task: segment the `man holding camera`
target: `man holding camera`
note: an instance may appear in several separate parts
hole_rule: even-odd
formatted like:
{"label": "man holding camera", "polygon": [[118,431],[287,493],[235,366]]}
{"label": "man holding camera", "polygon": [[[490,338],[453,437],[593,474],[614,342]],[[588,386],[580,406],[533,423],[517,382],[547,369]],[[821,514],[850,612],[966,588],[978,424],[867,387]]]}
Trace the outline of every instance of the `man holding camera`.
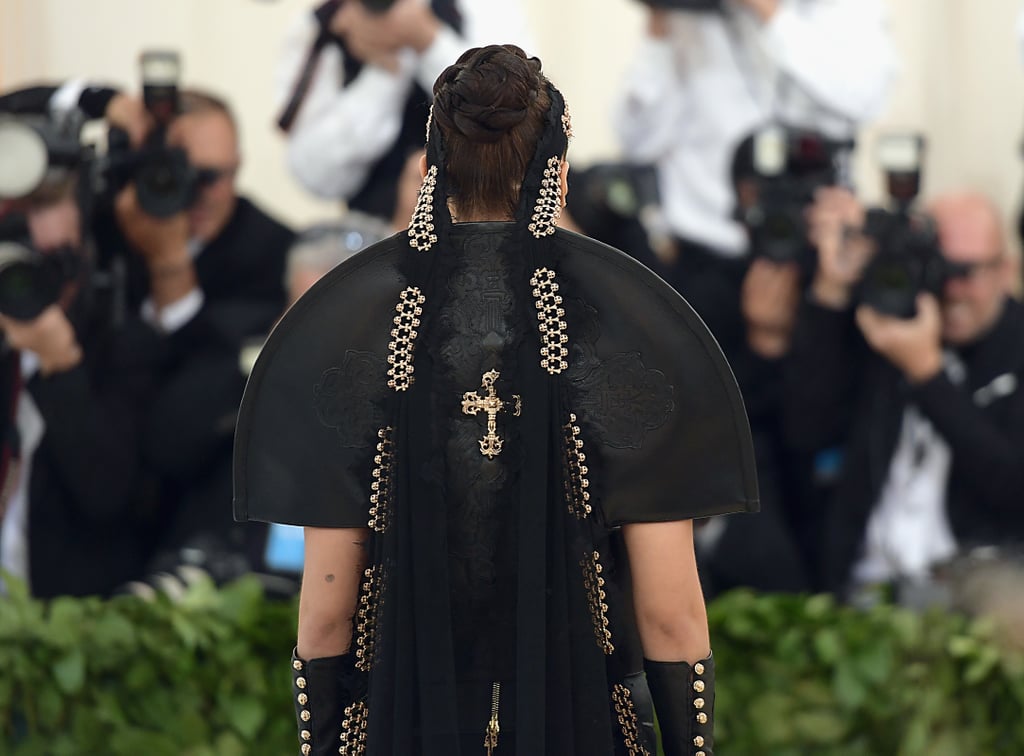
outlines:
{"label": "man holding camera", "polygon": [[202,552],[258,553],[260,533],[233,523],[223,503],[231,499],[230,466],[234,421],[244,382],[238,357],[245,339],[265,334],[284,307],[283,270],[293,233],[237,194],[234,181],[240,162],[236,125],[229,108],[219,99],[202,93],[182,91],[172,118],[162,125],[154,122],[154,112],[137,99],[102,88],[87,88],[73,82],[56,89],[40,87],[4,96],[2,104],[17,112],[58,112],[76,106],[129,133],[132,142],[104,163],[105,184],[113,184],[117,197],[92,198],[99,210],[87,220],[96,240],[100,269],[126,269],[126,284],[118,291],[129,317],[141,316],[159,342],[160,360],[152,366],[153,393],[138,420],[140,456],[148,474],[159,482],[160,549],[169,568],[183,546],[202,539]]}
{"label": "man holding camera", "polygon": [[676,243],[668,279],[688,298],[716,334],[716,313],[726,308],[728,318],[736,309],[749,241],[735,218],[730,166],[737,147],[745,136],[769,122],[817,131],[834,140],[851,139],[858,125],[880,112],[894,75],[894,57],[881,0],[642,0],[648,7],[647,35],[640,47],[615,110],[615,125],[624,154],[630,161],[656,165],[664,220]]}
{"label": "man holding camera", "polygon": [[[126,317],[115,325],[110,321],[110,294],[90,285],[88,252],[83,248],[79,208],[71,192],[72,180],[9,205],[0,218],[5,249],[0,322],[4,345],[0,362],[2,377],[2,459],[3,489],[0,493],[0,567],[28,582],[33,595],[46,598],[61,595],[108,595],[126,581],[141,576],[148,560],[155,520],[154,502],[147,497],[141,450],[143,408],[151,398],[160,349],[151,332],[138,318]],[[22,288],[34,278],[12,279],[10,251],[23,244],[29,245],[45,260],[75,261],[77,272],[62,279],[58,290],[30,293],[35,303],[27,310]],[[27,223],[28,238],[22,237],[21,221]]]}
{"label": "man holding camera", "polygon": [[519,0],[329,0],[301,17],[288,35],[277,75],[282,105],[280,124],[288,138],[288,160],[293,173],[305,188],[323,198],[344,200],[349,207],[390,222],[395,206],[395,188],[409,153],[422,149],[433,84],[438,75],[467,48],[498,41],[530,49],[526,20]]}
{"label": "man holding camera", "polygon": [[[929,207],[940,247],[927,266],[943,271],[935,291],[921,290],[911,275],[895,276],[890,268],[874,268],[900,252],[874,246],[855,230],[862,226],[863,212],[848,191],[823,189],[811,215],[811,229],[818,248],[818,267],[796,328],[790,358],[790,432],[795,444],[845,444],[843,469],[829,509],[824,549],[828,588],[852,596],[881,584],[914,591],[934,580],[941,565],[976,546],[1018,545],[1024,536],[1024,512],[1019,503],[1024,486],[1024,393],[1019,388],[1024,375],[1024,308],[1011,297],[1012,273],[999,216],[989,198],[970,193],[941,195]],[[914,287],[906,292],[917,310],[910,317],[885,314],[862,301],[878,301],[868,291],[872,278],[881,276],[883,285]]]}
{"label": "man holding camera", "polygon": [[155,217],[140,206],[137,188],[122,190],[115,202],[116,233],[102,238],[101,249],[116,250],[121,235],[130,248],[128,302],[165,336],[168,357],[161,367],[160,389],[151,406],[143,441],[148,461],[159,479],[169,522],[160,542],[157,568],[173,569],[182,549],[191,546],[211,558],[223,556],[229,562],[246,553],[257,561],[262,529],[237,526],[225,512],[224,503],[231,499],[230,464],[235,414],[244,384],[238,358],[246,341],[266,334],[284,307],[284,264],[294,233],[237,193],[235,180],[241,161],[236,123],[224,101],[205,93],[184,90],[180,95],[180,112],[167,127],[166,144],[184,150],[198,181],[192,200],[183,211],[166,218]]}

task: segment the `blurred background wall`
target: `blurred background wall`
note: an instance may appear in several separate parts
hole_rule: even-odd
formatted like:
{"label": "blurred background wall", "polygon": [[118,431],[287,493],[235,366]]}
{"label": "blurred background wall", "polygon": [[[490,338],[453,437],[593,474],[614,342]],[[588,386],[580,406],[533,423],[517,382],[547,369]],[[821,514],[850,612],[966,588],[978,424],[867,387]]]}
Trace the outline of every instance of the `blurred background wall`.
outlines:
{"label": "blurred background wall", "polygon": [[[288,221],[298,225],[338,214],[337,206],[312,199],[290,178],[284,162],[283,143],[275,130],[274,71],[283,32],[295,15],[314,4],[312,0],[0,0],[0,89],[79,76],[137,89],[137,52],[154,47],[178,49],[184,58],[184,83],[226,93],[237,109],[243,129],[244,166],[240,178],[241,188]],[[875,125],[861,133],[855,178],[869,200],[881,196],[881,187],[872,152],[875,135],[886,130],[911,129],[923,132],[930,142],[924,194],[968,184],[990,192],[1013,222],[1020,202],[1024,98],[1024,61],[1016,29],[1021,0],[889,0],[891,25],[903,68],[888,109]],[[615,157],[616,148],[608,122],[611,99],[643,28],[644,12],[637,0],[526,0],[540,57],[573,108],[576,137],[569,156],[579,164]]]}

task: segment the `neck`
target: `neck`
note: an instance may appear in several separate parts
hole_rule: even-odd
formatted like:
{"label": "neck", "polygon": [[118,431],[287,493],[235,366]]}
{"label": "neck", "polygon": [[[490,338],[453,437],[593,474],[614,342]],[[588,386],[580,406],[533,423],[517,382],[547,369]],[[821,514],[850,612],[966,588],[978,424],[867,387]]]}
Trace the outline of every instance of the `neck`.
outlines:
{"label": "neck", "polygon": [[514,217],[511,214],[498,212],[480,212],[469,214],[461,214],[456,206],[449,199],[448,206],[453,223],[486,222],[514,221]]}

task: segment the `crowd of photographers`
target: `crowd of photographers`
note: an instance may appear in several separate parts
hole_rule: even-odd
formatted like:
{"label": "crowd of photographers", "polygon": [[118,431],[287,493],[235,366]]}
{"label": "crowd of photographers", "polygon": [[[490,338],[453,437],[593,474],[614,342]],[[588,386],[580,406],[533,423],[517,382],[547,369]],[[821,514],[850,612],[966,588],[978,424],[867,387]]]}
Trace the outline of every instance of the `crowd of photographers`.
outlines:
{"label": "crowd of photographers", "polygon": [[[711,518],[694,531],[708,596],[739,586],[786,591],[829,590],[853,602],[891,595],[909,604],[948,599],[958,576],[981,558],[1015,560],[1024,531],[1024,400],[1018,390],[1024,365],[1024,312],[1014,298],[1019,278],[993,200],[971,190],[919,200],[924,144],[912,136],[889,139],[880,157],[891,195],[883,207],[866,207],[851,188],[850,161],[859,128],[880,113],[895,78],[896,62],[881,0],[646,0],[647,30],[612,110],[625,161],[572,169],[565,224],[627,250],[675,286],[708,323],[733,366],[747,403],[758,465],[763,512],[752,518]],[[533,48],[521,4],[468,0],[329,0],[302,14],[286,37],[277,90],[290,168],[305,189],[348,205],[346,220],[295,235],[234,190],[240,160],[237,125],[227,103],[207,93],[175,90],[172,59],[151,56],[142,97],[72,82],[0,95],[0,149],[31,154],[25,133],[41,135],[50,163],[19,181],[0,184],[0,327],[5,339],[0,361],[2,467],[0,564],[42,596],[165,589],[197,567],[223,580],[248,571],[267,572],[266,528],[230,522],[232,427],[251,352],[279,316],[319,276],[365,245],[404,227],[415,203],[430,83],[466,47],[498,40]],[[104,153],[77,146],[81,119],[104,118],[112,131]]]}
{"label": "crowd of photographers", "polygon": [[[236,526],[224,504],[231,499],[231,452],[235,415],[245,380],[238,357],[245,340],[265,334],[286,305],[282,281],[293,232],[236,193],[234,181],[241,161],[234,115],[221,99],[161,84],[160,67],[174,62],[155,60],[155,78],[141,98],[76,82],[21,90],[0,97],[0,109],[15,116],[3,123],[0,143],[21,159],[8,161],[0,299],[7,391],[3,404],[5,501],[0,557],[5,570],[28,581],[35,596],[145,590],[155,577],[192,566],[217,576],[234,576],[259,565],[262,534],[258,528]],[[112,131],[107,152],[100,157],[77,143],[79,115],[106,119]],[[31,164],[34,142],[51,160]]]}

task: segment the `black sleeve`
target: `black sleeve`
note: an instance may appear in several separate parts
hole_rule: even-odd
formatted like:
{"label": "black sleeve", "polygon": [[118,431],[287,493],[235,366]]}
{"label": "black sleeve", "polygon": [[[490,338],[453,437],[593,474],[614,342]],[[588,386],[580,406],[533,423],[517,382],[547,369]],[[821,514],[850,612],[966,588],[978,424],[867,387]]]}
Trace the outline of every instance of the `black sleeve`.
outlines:
{"label": "black sleeve", "polygon": [[147,462],[161,478],[180,482],[194,480],[206,474],[209,468],[230,453],[238,407],[241,400],[245,379],[239,367],[238,350],[232,339],[226,337],[217,321],[217,311],[204,310],[180,330],[168,337],[168,358],[161,370],[161,377],[151,405],[142,443]]}
{"label": "black sleeve", "polygon": [[790,351],[783,363],[782,393],[783,399],[783,426],[787,441],[799,450],[812,451],[828,447],[844,441],[853,418],[855,401],[862,381],[866,347],[857,330],[850,310],[838,311],[825,308],[809,300],[802,304],[794,332]]}
{"label": "black sleeve", "polygon": [[18,115],[24,115],[43,114],[47,113],[50,99],[58,88],[54,86],[33,86],[0,95],[0,112]]}
{"label": "black sleeve", "polygon": [[951,447],[953,459],[961,478],[972,481],[975,506],[1003,510],[1020,510],[1020,493],[1024,488],[1024,397],[1018,392],[984,410],[975,405],[970,394],[952,384],[943,372],[931,380],[913,389],[914,399]]}
{"label": "black sleeve", "polygon": [[[0,95],[0,111],[17,115],[44,115],[48,113],[50,102],[59,87],[52,85],[36,85]],[[113,88],[98,86],[90,86],[85,88],[79,98],[78,105],[90,119],[102,118],[110,101],[119,91]]]}
{"label": "black sleeve", "polygon": [[140,413],[150,387],[156,346],[152,343],[133,340],[113,355],[105,349],[95,361],[82,364],[68,371],[45,377],[37,374],[26,384],[46,424],[43,443],[49,447],[55,466],[55,473],[70,493],[73,503],[87,517],[95,519],[118,518],[133,507],[139,476],[139,448]]}

